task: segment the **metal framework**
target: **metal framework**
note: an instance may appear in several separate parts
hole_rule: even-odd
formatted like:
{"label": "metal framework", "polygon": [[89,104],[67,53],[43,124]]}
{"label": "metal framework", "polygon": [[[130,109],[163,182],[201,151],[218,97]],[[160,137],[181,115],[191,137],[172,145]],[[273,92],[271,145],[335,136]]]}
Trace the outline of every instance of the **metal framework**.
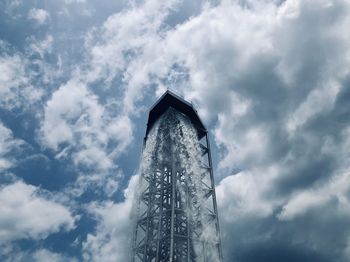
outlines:
{"label": "metal framework", "polygon": [[[141,169],[140,184],[140,190],[138,198],[138,212],[136,220],[132,262],[195,262],[222,262],[222,254],[219,232],[219,226],[212,163],[208,134],[192,105],[171,92],[167,91],[150,111],[144,146],[143,154],[147,161]],[[195,137],[190,131],[195,130]]]}

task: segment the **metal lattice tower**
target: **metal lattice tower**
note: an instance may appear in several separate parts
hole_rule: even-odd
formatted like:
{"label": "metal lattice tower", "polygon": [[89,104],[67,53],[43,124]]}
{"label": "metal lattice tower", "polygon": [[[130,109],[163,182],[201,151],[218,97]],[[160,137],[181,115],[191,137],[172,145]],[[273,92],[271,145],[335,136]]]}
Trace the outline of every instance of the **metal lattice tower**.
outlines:
{"label": "metal lattice tower", "polygon": [[191,104],[171,92],[167,91],[150,110],[144,142],[143,156],[141,166],[140,182],[138,200],[138,209],[135,228],[133,255],[133,262],[213,262],[221,262],[222,258],[215,190],[209,141],[207,132],[196,111]]}

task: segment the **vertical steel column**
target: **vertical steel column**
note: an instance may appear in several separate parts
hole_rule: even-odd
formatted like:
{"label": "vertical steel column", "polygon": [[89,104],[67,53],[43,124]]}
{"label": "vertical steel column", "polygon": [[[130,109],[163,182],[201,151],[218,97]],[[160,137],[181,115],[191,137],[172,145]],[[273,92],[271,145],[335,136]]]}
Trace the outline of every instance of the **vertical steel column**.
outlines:
{"label": "vertical steel column", "polygon": [[211,186],[211,187],[213,191],[212,199],[213,203],[214,211],[216,215],[216,231],[218,235],[219,241],[218,245],[220,260],[223,261],[222,250],[220,239],[221,239],[220,234],[220,229],[219,222],[217,205],[216,196],[214,179],[212,162],[210,146],[210,144],[208,136],[208,132],[206,132],[205,139],[206,137],[206,142],[208,150],[208,161],[210,170]]}
{"label": "vertical steel column", "polygon": [[175,168],[175,164],[173,158],[172,151],[171,154],[171,158],[172,162],[171,175],[172,186],[171,195],[171,219],[170,246],[170,262],[173,262],[174,256],[174,234],[175,212],[175,204],[176,188],[177,176],[177,172]]}

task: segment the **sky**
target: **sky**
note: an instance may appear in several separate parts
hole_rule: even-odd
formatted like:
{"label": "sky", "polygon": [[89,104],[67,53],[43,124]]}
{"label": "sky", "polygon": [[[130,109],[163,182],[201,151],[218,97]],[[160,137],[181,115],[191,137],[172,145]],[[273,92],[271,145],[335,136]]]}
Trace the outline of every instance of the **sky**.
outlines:
{"label": "sky", "polygon": [[210,133],[224,262],[287,261],[350,262],[350,0],[225,0],[221,1],[151,0],[120,1],[104,0],[0,0],[0,261],[126,261],[132,230],[130,212],[137,187],[137,173],[149,108],[165,90],[170,89],[193,103]]}

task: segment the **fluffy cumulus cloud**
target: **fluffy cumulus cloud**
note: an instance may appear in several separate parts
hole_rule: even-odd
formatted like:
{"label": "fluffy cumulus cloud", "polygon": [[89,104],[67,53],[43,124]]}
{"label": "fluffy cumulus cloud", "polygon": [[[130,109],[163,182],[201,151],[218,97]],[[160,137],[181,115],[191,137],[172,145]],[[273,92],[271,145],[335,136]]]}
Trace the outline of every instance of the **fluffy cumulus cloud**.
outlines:
{"label": "fluffy cumulus cloud", "polygon": [[40,132],[42,144],[56,153],[55,158],[61,160],[70,160],[78,170],[83,170],[77,184],[80,194],[92,183],[96,186],[101,185],[107,194],[112,194],[118,189],[118,180],[121,174],[114,160],[123,153],[132,140],[132,126],[131,121],[128,116],[117,115],[114,111],[108,109],[113,105],[101,105],[98,100],[98,97],[92,93],[84,83],[72,80],[62,86],[54,92],[51,98],[47,103],[44,109],[44,117],[42,126]]}
{"label": "fluffy cumulus cloud", "polygon": [[[104,7],[94,1],[67,1],[39,4],[34,1],[30,7],[21,1],[0,3],[4,26],[0,31],[0,116],[0,171],[8,177],[1,188],[1,200],[6,211],[0,218],[0,240],[14,243],[7,245],[9,260],[14,250],[32,257],[34,261],[46,260],[59,261],[75,257],[80,261],[125,261],[132,228],[130,217],[136,178],[131,176],[137,169],[147,108],[168,88],[192,101],[212,134],[216,163],[216,188],[225,261],[348,261],[350,257],[349,195],[350,97],[350,36],[347,32],[350,25],[350,3],[345,0],[298,0],[190,1],[145,1],[109,3]],[[46,188],[45,179],[20,182],[18,166],[23,165],[18,153],[24,144],[29,148],[25,154],[44,154],[51,169],[41,168],[40,177],[62,177],[61,191],[50,191],[52,199],[41,193],[40,185]],[[77,226],[70,240],[75,243],[62,250],[48,240],[44,247],[36,243],[53,233],[63,235],[74,228],[75,222]],[[17,239],[30,239],[33,248],[25,250]],[[80,10],[88,10],[91,15],[81,14]],[[39,218],[28,209],[38,210]],[[78,222],[72,212],[82,216]]]}
{"label": "fluffy cumulus cloud", "polygon": [[[112,150],[115,155],[120,154],[131,141],[131,135],[132,133],[130,120],[125,117],[113,117],[98,101],[98,97],[88,90],[84,83],[71,81],[61,87],[53,93],[52,97],[47,103],[44,113],[44,119],[42,129],[44,144],[56,151],[59,149],[59,146],[65,143],[69,145],[75,145],[82,148],[74,159],[77,163],[82,162],[86,164],[96,164],[100,165],[102,169],[110,167],[113,164],[103,150],[99,151],[100,148],[104,148],[110,140],[118,142],[117,146]],[[93,159],[90,154],[96,154],[97,158]]]}
{"label": "fluffy cumulus cloud", "polygon": [[[221,31],[224,37],[218,38],[216,47],[207,46],[206,53],[215,52],[215,57],[210,62],[197,65],[196,72],[206,78],[207,88],[198,87],[192,82],[193,89],[188,94],[195,93],[202,105],[213,105],[218,110],[208,112],[217,114],[215,141],[225,149],[219,168],[219,174],[227,175],[238,170],[245,170],[223,179],[217,189],[219,205],[222,212],[223,232],[226,249],[232,244],[234,250],[225,254],[230,259],[257,261],[274,257],[290,257],[291,261],[298,260],[333,260],[345,261],[349,259],[346,249],[339,248],[339,244],[347,247],[349,228],[344,222],[349,216],[346,211],[348,203],[348,158],[347,139],[348,119],[343,115],[346,110],[344,103],[348,96],[349,63],[348,40],[343,29],[348,22],[349,4],[342,1],[319,1],[317,8],[312,1],[287,1],[279,6],[251,2],[249,9],[231,5],[207,11],[212,17],[210,25],[214,25],[216,34]],[[234,25],[232,35],[227,36],[228,27],[220,31],[220,26]],[[322,239],[320,235],[324,228],[329,228],[328,237]],[[208,97],[210,93],[220,89],[222,94]],[[233,236],[244,234],[244,230],[250,231],[240,240]],[[231,12],[226,17],[230,21],[224,22],[221,14]],[[208,28],[207,19],[200,27]],[[331,238],[337,238],[337,243],[331,243]],[[222,57],[231,57],[228,61]],[[318,215],[323,219],[317,220]]]}
{"label": "fluffy cumulus cloud", "polygon": [[47,237],[51,233],[56,232],[63,228],[70,231],[74,226],[75,219],[69,210],[62,205],[49,200],[44,197],[39,195],[39,190],[33,186],[25,184],[22,182],[18,181],[16,182],[2,187],[0,193],[0,200],[1,206],[0,210],[2,215],[0,219],[0,242],[1,244],[18,239],[23,239],[27,238],[40,239]]}
{"label": "fluffy cumulus cloud", "polygon": [[86,73],[89,81],[95,81],[102,78],[107,86],[114,78],[120,78],[125,88],[122,93],[122,100],[123,112],[130,114],[138,110],[135,103],[142,99],[144,92],[143,87],[149,86],[151,83],[149,76],[152,72],[157,74],[161,73],[152,66],[153,60],[157,60],[157,52],[161,53],[162,50],[157,49],[161,47],[162,35],[166,33],[163,23],[169,13],[176,5],[176,1],[169,1],[165,2],[157,1],[147,1],[126,11],[112,15],[104,23],[101,28],[97,28],[91,32],[86,39],[86,46],[89,51],[90,63],[90,69]]}

